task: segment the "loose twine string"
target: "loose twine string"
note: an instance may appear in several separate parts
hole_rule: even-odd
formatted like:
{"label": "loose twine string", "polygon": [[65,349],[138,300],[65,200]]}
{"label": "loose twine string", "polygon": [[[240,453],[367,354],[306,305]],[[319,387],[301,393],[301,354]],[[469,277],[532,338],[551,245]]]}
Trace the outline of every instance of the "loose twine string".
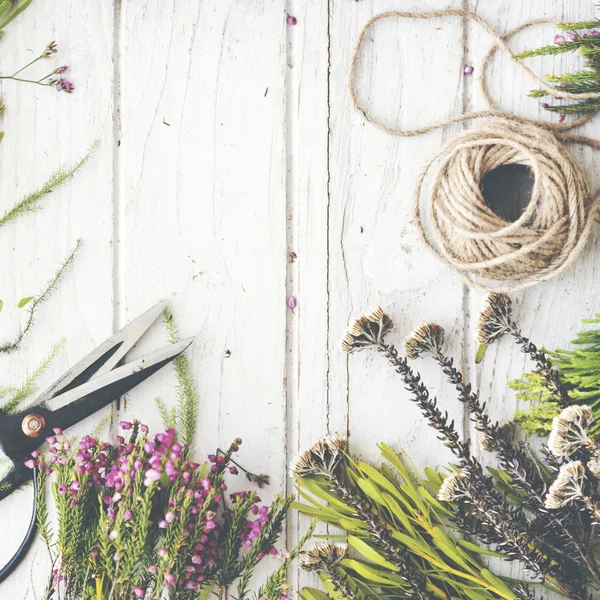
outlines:
{"label": "loose twine string", "polygon": [[[444,262],[456,270],[467,284],[478,289],[511,292],[545,281],[565,271],[578,256],[588,240],[595,220],[600,217],[600,196],[593,199],[586,177],[561,142],[580,143],[600,150],[600,141],[567,132],[591,120],[595,113],[590,113],[566,124],[554,124],[518,116],[501,110],[491,97],[487,83],[487,72],[491,58],[499,48],[542,89],[556,98],[582,100],[599,99],[600,93],[573,94],[553,87],[537,75],[514,54],[506,42],[510,37],[532,25],[558,22],[552,19],[540,19],[529,21],[501,35],[477,14],[469,11],[448,9],[423,13],[390,11],[376,15],[365,24],[356,43],[349,74],[349,86],[352,103],[368,122],[391,135],[403,137],[415,137],[448,125],[486,117],[490,119],[482,127],[464,132],[449,141],[427,162],[418,177],[413,212],[415,223],[426,245]],[[376,119],[358,97],[356,79],[364,38],[376,22],[391,18],[429,19],[454,15],[478,23],[495,41],[483,59],[481,89],[488,106],[488,110],[465,113],[418,129],[404,130],[388,126]],[[507,221],[494,213],[484,200],[481,185],[482,178],[494,169],[507,165],[524,165],[532,171],[534,181],[530,202],[520,217],[514,222]],[[422,192],[425,180],[436,163],[429,194],[422,209]],[[430,223],[432,232],[426,232],[424,214]]]}

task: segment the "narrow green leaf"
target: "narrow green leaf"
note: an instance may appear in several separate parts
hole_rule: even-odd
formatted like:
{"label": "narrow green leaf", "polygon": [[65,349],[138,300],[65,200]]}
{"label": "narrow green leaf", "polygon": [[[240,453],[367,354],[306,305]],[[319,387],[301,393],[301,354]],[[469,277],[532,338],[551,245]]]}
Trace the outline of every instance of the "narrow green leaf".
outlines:
{"label": "narrow green leaf", "polygon": [[3,306],[3,302],[4,301],[0,300],[0,311],[2,310]]}
{"label": "narrow green leaf", "polygon": [[389,585],[391,584],[390,580],[385,573],[377,569],[370,567],[359,561],[347,558],[340,561],[343,566],[351,569],[367,580],[384,585]]}
{"label": "narrow green leaf", "polygon": [[30,297],[25,297],[21,299],[18,303],[18,308],[22,308],[31,302],[34,298],[33,296],[28,296]]}
{"label": "narrow green leaf", "polygon": [[502,554],[479,546],[466,540],[458,540],[458,544],[467,550],[478,554],[495,557],[499,558],[506,559],[506,556]]}
{"label": "narrow green leaf", "polygon": [[475,363],[478,364],[483,360],[486,351],[488,346],[487,344],[480,344],[477,350],[475,358]]}
{"label": "narrow green leaf", "polygon": [[318,589],[305,587],[299,595],[302,600],[330,600],[330,596],[319,590]]}
{"label": "narrow green leaf", "polygon": [[4,1],[0,3],[0,19],[4,18],[6,15],[11,6],[11,2],[8,0],[4,0]]}
{"label": "narrow green leaf", "polygon": [[490,571],[484,568],[485,569],[481,569],[481,575],[490,583],[495,586],[502,595],[504,597],[508,599],[516,598],[515,594],[504,582]]}
{"label": "narrow green leaf", "polygon": [[363,540],[352,535],[348,535],[348,543],[368,560],[380,566],[393,571],[399,571],[398,567],[386,559],[375,549]]}

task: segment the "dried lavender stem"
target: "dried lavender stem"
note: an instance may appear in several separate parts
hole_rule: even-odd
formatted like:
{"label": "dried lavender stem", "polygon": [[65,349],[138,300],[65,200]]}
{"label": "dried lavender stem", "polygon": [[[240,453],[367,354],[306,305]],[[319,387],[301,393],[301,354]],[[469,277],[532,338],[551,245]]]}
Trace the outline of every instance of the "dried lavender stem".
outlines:
{"label": "dried lavender stem", "polygon": [[551,361],[543,351],[538,350],[537,346],[526,337],[522,335],[520,330],[515,322],[511,320],[509,323],[509,331],[521,348],[522,352],[526,353],[536,364],[543,381],[550,392],[555,395],[557,404],[561,408],[565,408],[571,404],[571,399],[560,380],[560,375],[558,371],[554,369]]}

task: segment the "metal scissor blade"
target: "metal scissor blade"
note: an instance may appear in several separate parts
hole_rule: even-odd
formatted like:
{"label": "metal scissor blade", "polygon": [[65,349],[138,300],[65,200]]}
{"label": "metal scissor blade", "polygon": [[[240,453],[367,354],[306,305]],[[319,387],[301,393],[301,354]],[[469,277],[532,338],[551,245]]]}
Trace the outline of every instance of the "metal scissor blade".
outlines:
{"label": "metal scissor blade", "polygon": [[133,361],[95,378],[84,384],[47,400],[42,407],[54,412],[57,419],[60,417],[61,422],[59,427],[66,428],[99,410],[127,392],[171,361],[191,345],[195,338],[189,338]]}
{"label": "metal scissor blade", "polygon": [[81,385],[93,378],[101,376],[112,370],[123,358],[126,354],[148,329],[161,313],[164,307],[164,303],[159,303],[128,324],[105,341],[68,371],[40,396],[36,400],[36,404],[44,403],[54,397],[64,393]]}

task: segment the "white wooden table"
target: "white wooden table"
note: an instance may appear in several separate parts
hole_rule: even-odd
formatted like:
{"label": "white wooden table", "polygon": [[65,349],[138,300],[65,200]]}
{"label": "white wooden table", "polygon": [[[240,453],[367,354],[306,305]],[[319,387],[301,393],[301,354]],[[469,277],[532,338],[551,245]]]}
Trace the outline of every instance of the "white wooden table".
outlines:
{"label": "white wooden table", "polygon": [[[481,299],[424,250],[410,217],[411,197],[419,167],[457,127],[413,139],[395,139],[367,125],[351,107],[345,81],[355,38],[368,17],[387,9],[420,10],[449,7],[474,9],[501,31],[541,15],[575,21],[594,15],[591,0],[513,2],[361,0],[237,0],[72,2],[39,0],[8,28],[2,40],[2,74],[26,62],[54,38],[59,44],[58,62],[69,64],[76,91],[72,96],[8,81],[0,89],[7,108],[1,122],[6,135],[0,147],[1,209],[8,207],[39,184],[59,165],[73,163],[96,138],[102,143],[92,160],[69,184],[45,200],[43,209],[0,230],[0,297],[6,305],[0,317],[1,338],[11,338],[26,314],[16,308],[17,299],[37,292],[79,237],[84,242],[76,263],[50,301],[41,308],[35,329],[18,353],[0,357],[1,384],[19,383],[60,337],[67,337],[66,349],[44,379],[47,384],[116,329],[159,300],[167,298],[183,335],[199,335],[191,355],[201,400],[197,454],[204,455],[237,436],[243,437],[241,459],[250,469],[271,474],[271,492],[290,489],[285,467],[299,448],[330,432],[348,434],[354,451],[374,459],[379,440],[408,450],[418,465],[439,465],[449,458],[384,362],[371,354],[348,358],[339,351],[339,340],[349,319],[379,302],[395,317],[397,343],[421,319],[434,319],[447,329],[452,351],[488,400],[494,418],[511,417],[516,403],[505,382],[521,373],[527,361],[507,341],[491,347],[481,368],[473,369],[474,323]],[[484,33],[458,19],[432,22],[384,22],[368,37],[361,86],[374,113],[392,124],[411,127],[483,106],[476,84],[481,59],[490,42]],[[516,296],[516,311],[525,333],[550,348],[567,344],[581,321],[599,308],[598,241],[591,242],[586,253],[566,275]],[[536,101],[526,97],[530,82],[504,58],[496,59],[491,74],[491,86],[505,108],[529,116],[543,115]],[[152,400],[159,394],[167,403],[175,400],[173,374],[164,372],[132,392],[113,419],[138,416],[156,429],[161,425]],[[0,586],[1,600],[31,598],[42,591],[49,565],[42,547],[37,544],[12,578]],[[2,502],[0,560],[12,554],[29,519],[30,490]],[[424,360],[420,366],[428,385],[460,423],[462,417],[455,398],[432,363]],[[517,36],[515,48],[551,42],[556,30],[546,25]],[[573,150],[597,190],[599,154],[579,147]],[[164,335],[159,325],[138,352],[163,344]],[[560,70],[558,61],[531,61],[540,74]],[[294,515],[288,524],[290,545],[304,525]],[[586,134],[600,136],[600,123],[587,125]],[[476,66],[472,78],[461,75],[465,63]],[[291,295],[299,300],[294,313],[285,304]],[[299,19],[296,26],[286,25],[286,11]],[[94,425],[88,421],[76,431],[82,435]]]}

